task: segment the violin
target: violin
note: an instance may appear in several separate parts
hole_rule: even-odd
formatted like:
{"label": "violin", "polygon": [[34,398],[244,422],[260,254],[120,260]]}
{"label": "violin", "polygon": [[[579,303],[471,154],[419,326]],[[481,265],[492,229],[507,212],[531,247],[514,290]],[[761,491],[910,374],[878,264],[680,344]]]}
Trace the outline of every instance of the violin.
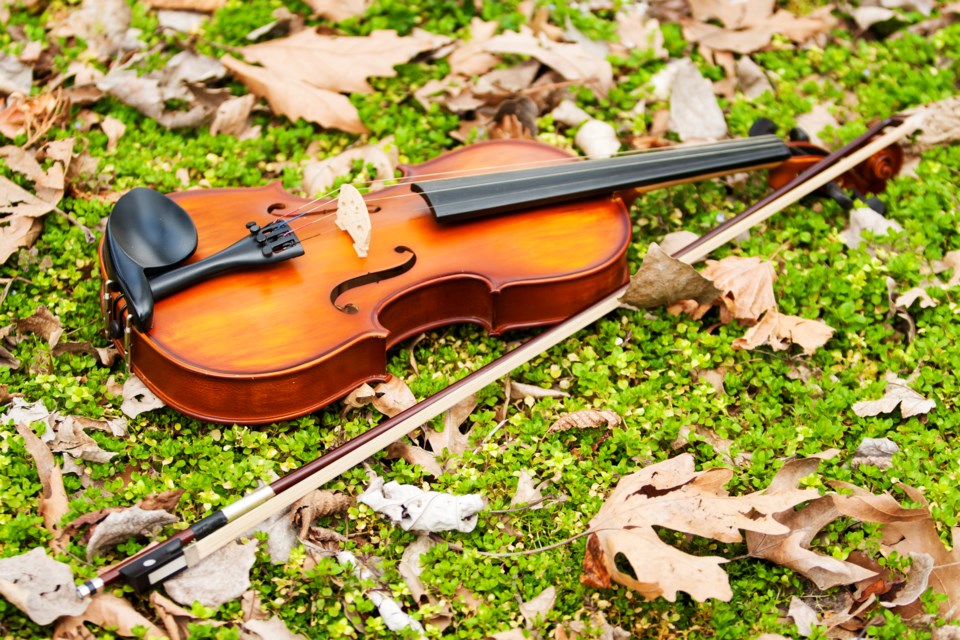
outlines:
{"label": "violin", "polygon": [[[801,140],[788,143],[772,135],[761,135],[691,147],[670,147],[604,159],[580,160],[559,149],[535,141],[501,140],[472,144],[416,166],[403,166],[396,185],[362,196],[372,234],[365,257],[337,223],[337,201],[331,198],[308,200],[285,192],[277,183],[255,188],[196,190],[165,195],[137,187],[119,199],[109,217],[100,250],[104,323],[130,368],[163,402],[187,415],[211,422],[257,424],[286,420],[318,410],[365,382],[385,379],[387,349],[410,336],[444,325],[466,322],[482,325],[491,333],[558,323],[622,287],[630,279],[626,257],[631,234],[627,195],[737,172],[769,168],[774,176],[794,175],[828,153]],[[875,193],[899,168],[896,152],[860,164],[853,172],[857,187]]]}
{"label": "violin", "polygon": [[[297,501],[361,462],[370,456],[449,409],[469,395],[476,392],[551,347],[618,307],[628,286],[622,286],[578,312],[433,395],[362,433],[255,491],[237,499],[226,506],[181,530],[160,544],[145,549],[108,569],[77,587],[78,597],[85,598],[102,591],[122,579],[139,592],[143,592],[170,577],[198,563],[267,519],[280,513]],[[705,257],[709,252],[798,200],[840,180],[867,180],[871,177],[866,171],[874,172],[879,183],[895,174],[902,155],[899,150],[887,151],[896,142],[916,130],[922,122],[921,114],[907,118],[895,116],[878,123],[864,134],[833,153],[823,155],[819,161],[801,171],[791,180],[748,208],[673,253],[673,258],[689,265]],[[424,171],[421,167],[419,172],[408,170],[404,173],[409,178],[402,188],[393,193],[407,201],[404,206],[416,209],[424,219],[413,217],[413,223],[422,235],[442,237],[444,224],[432,220],[439,214],[451,214],[452,210],[444,207],[435,195],[447,187],[481,183],[482,189],[475,194],[486,194],[487,198],[480,199],[480,195],[469,196],[480,200],[472,211],[465,212],[461,199],[452,199],[460,212],[452,215],[467,216],[467,229],[478,230],[483,228],[470,226],[485,214],[492,200],[507,200],[508,210],[488,215],[491,221],[504,216],[545,215],[541,209],[556,210],[557,215],[565,215],[570,203],[523,206],[513,210],[513,197],[503,195],[511,190],[510,184],[512,180],[524,178],[528,174],[494,173],[488,178],[478,178],[473,170],[469,176],[458,176],[469,180],[424,186]],[[139,239],[132,229],[121,228],[111,231],[111,220],[101,247],[101,259],[111,278],[132,276],[136,283],[105,286],[105,303],[110,306],[119,298],[135,294],[134,286],[146,286],[149,294],[160,276],[152,272],[161,257],[166,258],[171,256],[150,255],[147,247],[139,247],[145,255],[139,255],[133,241]],[[186,276],[171,276],[181,281],[183,290],[175,294],[163,290],[164,286],[157,286],[158,291],[172,299],[200,285],[194,284],[213,278],[220,273],[224,259],[215,253],[209,258],[193,261],[184,260],[184,267],[167,267],[166,271],[181,269]],[[605,196],[583,196],[582,201],[590,204],[590,208],[604,209],[604,203],[612,210],[606,212],[611,220],[621,220],[623,212],[623,201],[616,195]],[[648,156],[658,160],[652,165],[648,164],[640,173],[668,171],[668,180],[689,180],[692,174],[680,178],[675,174],[676,168],[667,167],[678,155],[657,155]],[[263,236],[264,257],[269,260],[276,242],[285,242],[281,238],[289,238],[290,229],[281,231],[276,229]],[[143,316],[137,316],[132,304],[127,311],[123,311],[128,327],[135,322],[141,324],[136,330],[140,336],[149,336],[152,328]],[[252,253],[247,248],[252,242],[246,236],[226,250],[229,261],[237,259],[237,255],[245,256],[243,260],[251,259]],[[133,193],[149,194],[132,197],[144,198],[147,205],[152,204],[160,209],[164,207],[174,210],[161,195],[146,191]],[[477,148],[486,150],[507,149],[501,142],[493,146],[488,143],[477,147],[470,147],[441,158],[456,157],[457,154],[474,153]],[[193,225],[181,224],[186,228],[170,234],[171,240],[177,240],[178,235],[190,236],[184,244],[185,248],[192,244]],[[414,318],[435,320],[439,315],[428,310],[412,311]],[[616,273],[616,268],[608,267],[608,259],[598,268],[585,270],[589,277],[604,270]],[[415,284],[410,295],[406,290],[394,293],[400,299],[393,304],[409,304],[401,300],[412,294],[416,301],[417,289]],[[457,272],[446,275],[448,279],[469,281],[474,274]],[[549,287],[552,283],[520,281],[518,285],[533,290],[541,285]],[[379,197],[366,199],[367,205],[381,207],[390,202]],[[484,310],[494,312],[498,310],[496,292],[490,290],[487,297],[492,300],[491,307]],[[287,246],[293,250],[292,256],[301,261],[306,254],[296,244]],[[733,149],[729,144],[722,147],[701,148],[701,152],[723,151],[725,155]],[[125,216],[137,216],[122,209],[113,213],[118,221],[125,222]],[[559,182],[579,182],[587,176],[567,173],[567,179]],[[470,320],[484,322],[493,327],[498,326],[487,317],[478,315]],[[134,254],[127,253],[114,262],[113,251],[120,249],[125,251],[129,248]],[[429,294],[419,299],[430,299],[430,287],[447,285],[429,282],[424,285]],[[281,220],[275,220],[270,224],[287,225],[295,219],[287,217]],[[605,255],[616,255],[615,264],[622,252],[616,246]],[[802,148],[796,155],[802,164],[808,163]],[[510,147],[519,144],[521,148],[533,149],[529,143],[509,143]],[[462,257],[462,264],[473,264],[472,255]],[[163,307],[169,306],[164,299],[157,307],[158,319]],[[162,232],[175,223],[166,222],[159,225]],[[140,237],[152,250],[157,251],[147,237]],[[250,226],[250,235],[256,238],[260,234],[259,225],[252,225],[259,227],[255,233]],[[332,299],[349,290],[337,290],[330,295]],[[153,298],[147,296],[138,303],[152,304]],[[420,239],[420,235],[411,232],[402,237]],[[665,177],[652,177],[646,188]],[[577,163],[576,167],[594,171],[585,163]],[[172,203],[183,197],[178,194],[169,198]],[[556,155],[556,151],[541,149],[542,153]],[[206,259],[212,267],[192,266],[202,264]],[[136,269],[133,273],[121,273],[120,269]],[[114,234],[128,234],[121,239],[110,237]],[[708,162],[717,170],[716,157]],[[299,205],[313,211],[313,201],[308,205]],[[789,160],[776,166],[780,169],[789,164]],[[359,306],[353,315],[363,316]],[[141,224],[146,224],[159,216],[155,215]],[[375,283],[371,280],[362,284],[356,288]],[[341,306],[340,311],[349,313],[347,306]],[[736,157],[745,149],[737,147]],[[700,161],[688,156],[687,162]],[[141,207],[131,207],[131,211],[140,211]],[[525,317],[535,317],[536,314],[528,312]],[[755,156],[751,160],[756,163],[761,159]],[[391,287],[386,292],[395,291],[398,287]],[[134,258],[142,259],[142,263],[135,263]],[[441,306],[441,310],[445,310],[453,306]],[[641,266],[640,277],[646,268]],[[507,281],[503,288],[514,283]],[[122,301],[117,308],[125,308]],[[546,197],[557,195],[552,191]],[[408,268],[402,275],[414,270]],[[555,276],[544,280],[557,280]],[[657,166],[662,159],[664,166]],[[283,194],[277,188],[273,192]],[[148,266],[151,258],[156,260]],[[115,316],[109,321],[117,322]],[[611,170],[608,162],[605,169]],[[296,259],[287,264],[296,264]],[[480,283],[488,284],[492,279]],[[602,210],[598,215],[606,215]]]}

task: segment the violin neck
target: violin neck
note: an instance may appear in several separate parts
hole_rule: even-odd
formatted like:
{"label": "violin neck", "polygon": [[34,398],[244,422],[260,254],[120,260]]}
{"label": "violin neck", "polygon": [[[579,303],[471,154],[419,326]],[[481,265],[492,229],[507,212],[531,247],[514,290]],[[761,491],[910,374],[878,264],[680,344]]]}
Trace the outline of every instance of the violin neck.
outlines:
{"label": "violin neck", "polygon": [[644,191],[736,172],[768,167],[784,162],[791,156],[787,145],[776,136],[765,135],[693,147],[677,147],[611,158],[566,163],[562,165],[426,181],[414,181],[411,185],[413,191],[422,194],[438,220],[446,222],[505,213],[531,207],[562,203],[632,189]]}

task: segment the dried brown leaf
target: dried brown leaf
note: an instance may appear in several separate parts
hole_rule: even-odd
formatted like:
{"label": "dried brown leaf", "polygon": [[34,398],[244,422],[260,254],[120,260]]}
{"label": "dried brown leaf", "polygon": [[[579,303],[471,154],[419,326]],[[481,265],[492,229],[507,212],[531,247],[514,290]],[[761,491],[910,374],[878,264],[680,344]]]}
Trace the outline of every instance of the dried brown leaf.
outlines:
{"label": "dried brown leaf", "polygon": [[421,605],[429,600],[426,588],[420,579],[423,569],[421,562],[421,556],[429,551],[436,543],[427,535],[422,534],[417,536],[416,540],[408,545],[404,551],[398,567],[398,571],[404,579],[414,600]]}
{"label": "dried brown leaf", "polygon": [[146,511],[157,510],[162,510],[171,512],[175,510],[185,489],[174,489],[155,494],[148,495],[139,502],[137,506]]}
{"label": "dried brown leaf", "polygon": [[56,346],[63,333],[63,328],[59,319],[55,316],[44,306],[39,306],[33,315],[17,321],[17,330],[21,333],[31,333],[39,336],[45,340],[51,348]]}
{"label": "dried brown leaf", "polygon": [[613,428],[619,426],[622,422],[621,418],[615,411],[605,410],[586,409],[562,415],[550,426],[547,433],[561,432],[574,428],[582,429],[593,428]]}
{"label": "dried brown leaf", "polygon": [[764,312],[776,305],[773,289],[773,282],[776,277],[772,264],[757,257],[747,257],[731,256],[718,261],[707,260],[707,266],[700,274],[709,279],[724,293],[719,299],[722,304],[721,311],[721,320],[725,322],[735,319],[743,323],[755,324]]}
{"label": "dried brown leaf", "polygon": [[122,390],[123,401],[121,405],[121,411],[130,418],[134,418],[144,412],[164,407],[166,405],[152,393],[136,375],[130,374],[124,384]]}
{"label": "dried brown leaf", "polygon": [[0,559],[0,594],[37,624],[48,625],[60,616],[79,615],[87,608],[87,603],[78,597],[74,584],[74,577],[70,567],[49,557],[43,549],[35,548],[25,554]]}
{"label": "dried brown leaf", "polygon": [[669,305],[679,300],[694,299],[703,304],[711,303],[722,293],[711,281],[700,274],[689,265],[671,257],[656,243],[651,243],[641,266],[633,276],[621,302],[638,308],[649,308]]}
{"label": "dried brown leaf", "polygon": [[775,307],[768,310],[760,322],[749,329],[744,336],[735,340],[731,346],[735,349],[751,350],[766,343],[775,351],[787,350],[793,344],[800,346],[806,355],[810,355],[833,335],[836,330],[820,321],[782,314]]}
{"label": "dried brown leaf", "polygon": [[45,528],[50,532],[53,537],[51,544],[53,550],[59,552],[65,551],[65,542],[62,538],[61,520],[69,508],[61,471],[48,447],[35,435],[30,427],[22,423],[17,423],[16,428],[18,432],[24,440],[25,447],[35,462],[42,489],[39,504],[39,512],[43,519]]}
{"label": "dried brown leaf", "polygon": [[[769,45],[774,34],[781,34],[798,43],[802,43],[818,35],[827,33],[837,23],[830,12],[833,8],[828,6],[816,10],[805,16],[797,16],[786,10],[779,10],[771,16],[761,17],[762,13],[752,13],[744,19],[742,28],[726,28],[696,20],[682,20],[684,37],[711,50],[726,51],[743,54],[747,54],[764,49]],[[750,3],[736,3],[724,2],[729,6],[747,7]]]}
{"label": "dried brown leaf", "polygon": [[76,354],[80,353],[92,356],[103,366],[110,367],[119,357],[119,352],[114,346],[102,347],[94,347],[90,342],[59,342],[52,350],[53,355],[56,356],[66,353]]}
{"label": "dried brown leaf", "polygon": [[87,44],[87,51],[102,60],[115,55],[122,51],[136,50],[143,44],[128,35],[133,15],[130,8],[124,0],[84,0],[80,8],[67,13],[55,24],[50,32],[52,36],[82,38]]}
{"label": "dried brown leaf", "polygon": [[145,536],[163,526],[178,521],[177,517],[163,510],[146,510],[135,506],[124,510],[111,513],[101,522],[97,525],[88,543],[86,553],[88,561],[100,554],[103,549],[114,546],[131,538]]}
{"label": "dried brown leaf", "polygon": [[136,611],[128,601],[110,594],[100,593],[91,598],[85,611],[80,615],[63,618],[58,622],[53,635],[54,640],[73,638],[85,638],[83,624],[88,622],[105,629],[109,629],[118,635],[129,637],[135,636],[134,627],[145,628],[145,635],[139,637],[158,639],[167,638],[167,634],[157,627],[152,622]]}
{"label": "dried brown leaf", "polygon": [[888,373],[886,377],[887,383],[883,397],[877,400],[863,401],[858,402],[853,405],[854,413],[860,417],[873,416],[883,413],[891,413],[899,406],[903,418],[926,414],[936,407],[936,402],[926,398],[908,386],[909,380],[904,380],[893,374]]}
{"label": "dried brown leaf", "polygon": [[850,466],[854,468],[863,465],[871,465],[882,469],[892,467],[892,459],[895,454],[899,452],[899,448],[896,443],[888,438],[864,438],[858,447],[850,461]]}
{"label": "dried brown leaf", "polygon": [[339,22],[348,18],[362,15],[370,4],[370,0],[306,0],[307,5],[313,10],[314,14],[320,17],[326,18],[333,22]]}
{"label": "dried brown leaf", "polygon": [[812,143],[821,146],[826,146],[826,144],[819,136],[829,128],[835,130],[839,128],[840,124],[833,115],[830,109],[831,105],[822,103],[818,103],[808,112],[798,115],[796,119],[796,126],[802,130],[809,136]]}
{"label": "dried brown leaf", "polygon": [[919,109],[924,115],[922,130],[909,148],[911,153],[916,155],[931,148],[938,147],[960,140],[960,96],[954,96],[925,105]]}
{"label": "dried brown leaf", "polygon": [[863,207],[850,210],[848,227],[840,233],[840,237],[844,244],[851,248],[856,248],[866,241],[863,234],[868,231],[875,236],[885,236],[891,231],[899,232],[904,230],[896,221],[889,220],[879,213],[867,207]]}
{"label": "dried brown leaf", "polygon": [[960,612],[960,532],[960,528],[955,527],[952,531],[952,549],[948,550],[940,538],[937,525],[926,506],[926,501],[920,492],[910,487],[901,486],[911,500],[921,504],[927,512],[920,518],[891,523],[884,527],[884,543],[891,549],[902,555],[917,553],[927,554],[934,559],[934,567],[928,579],[929,585],[937,592],[947,596],[940,604],[940,614],[947,619],[956,618]]}
{"label": "dried brown leaf", "polygon": [[484,21],[478,18],[472,18],[470,25],[470,39],[460,43],[447,59],[450,66],[451,73],[467,78],[484,74],[491,70],[499,62],[499,57],[484,50],[484,46],[495,34],[500,24],[495,21]]}
{"label": "dried brown leaf", "polygon": [[520,603],[519,608],[521,614],[524,618],[529,629],[537,628],[544,623],[547,613],[553,608],[557,595],[557,590],[553,585],[545,589],[539,594],[530,600],[525,602]]}
{"label": "dried brown leaf", "polygon": [[475,395],[471,394],[446,411],[443,417],[443,431],[437,431],[429,427],[425,431],[425,437],[435,455],[445,450],[449,450],[451,454],[458,455],[467,450],[469,446],[469,435],[461,432],[460,427],[467,419],[476,407],[477,403]]}
{"label": "dried brown leaf", "polygon": [[316,490],[294,503],[291,509],[290,519],[293,524],[299,527],[301,538],[305,537],[307,530],[315,520],[326,515],[341,513],[347,510],[353,503],[353,498],[345,493],[325,490]]}
{"label": "dried brown leaf", "polygon": [[411,36],[400,36],[393,30],[375,30],[369,36],[351,37],[321,35],[314,30],[305,30],[285,38],[275,39],[242,48],[240,52],[246,61],[260,65],[262,69],[275,77],[278,81],[310,86],[336,93],[369,93],[373,90],[366,79],[370,77],[392,77],[396,75],[395,66],[407,62],[418,54],[438,48],[450,40],[445,37],[415,29]]}
{"label": "dried brown leaf", "polygon": [[712,83],[708,79],[704,78],[695,64],[686,59],[677,69],[672,85],[669,113],[669,129],[677,133],[682,141],[723,138],[728,131],[724,116],[715,96]]}
{"label": "dried brown leaf", "polygon": [[569,393],[560,389],[544,388],[539,386],[516,382],[511,380],[509,383],[510,387],[510,396],[515,398],[518,397],[535,399],[548,398],[569,397]]}
{"label": "dried brown leaf", "polygon": [[[151,591],[149,599],[150,603],[164,627],[170,640],[188,640],[190,633],[188,625],[198,622],[199,618],[190,612],[176,604],[156,591]],[[219,627],[225,623],[217,621],[205,621]]]}
{"label": "dried brown leaf", "polygon": [[537,484],[535,479],[528,470],[522,468],[518,479],[516,492],[512,498],[510,504],[511,509],[524,505],[526,505],[535,510],[542,508],[542,503],[544,499],[542,492],[543,487],[550,482],[549,478]]}
{"label": "dried brown leaf", "polygon": [[492,38],[484,44],[484,49],[488,52],[502,54],[517,54],[531,56],[560,74],[565,80],[591,86],[601,95],[605,95],[613,83],[613,74],[612,67],[605,57],[578,44],[553,42],[548,40],[540,41],[528,27],[522,27],[520,32],[506,32]]}
{"label": "dried brown leaf", "polygon": [[242,632],[240,636],[240,640],[308,640],[305,636],[291,632],[284,621],[274,616],[266,620],[253,620],[247,621],[242,624]]}
{"label": "dried brown leaf", "polygon": [[375,387],[375,396],[371,403],[383,414],[391,417],[415,405],[417,401],[411,390],[401,378],[390,375],[386,380]]}
{"label": "dried brown leaf", "polygon": [[165,582],[164,587],[167,593],[173,601],[189,606],[196,600],[207,607],[216,608],[225,603],[241,597],[250,585],[249,574],[255,560],[257,541],[252,540],[244,544],[234,542],[223,547],[192,567]]}
{"label": "dried brown leaf", "polygon": [[410,464],[420,466],[424,472],[436,478],[442,475],[443,469],[437,461],[434,453],[428,451],[420,447],[401,442],[394,442],[389,445],[386,450],[386,458],[398,458],[404,460]]}

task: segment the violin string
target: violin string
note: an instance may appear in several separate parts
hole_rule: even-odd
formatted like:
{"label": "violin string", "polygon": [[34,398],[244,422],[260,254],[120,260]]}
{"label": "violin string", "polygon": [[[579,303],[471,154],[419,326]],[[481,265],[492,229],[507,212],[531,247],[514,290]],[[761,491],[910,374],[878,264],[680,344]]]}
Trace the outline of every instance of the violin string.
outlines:
{"label": "violin string", "polygon": [[[698,153],[685,154],[675,159],[679,160],[691,160],[704,158],[713,155],[723,155],[721,150],[716,149],[716,144],[692,146],[688,149],[698,151]],[[480,177],[488,176],[492,179],[488,182],[475,185],[477,188],[494,184],[507,185],[528,179],[528,176],[517,176],[511,179],[506,179],[505,175],[513,172],[505,171],[486,174],[476,174]],[[368,205],[397,199],[416,197],[423,199],[420,194],[413,192],[406,192],[401,194],[374,197],[364,200]],[[339,190],[332,190],[317,198],[298,207],[294,213],[327,199],[321,206],[326,206],[333,203],[333,194]],[[588,162],[583,162],[584,166],[565,173],[565,177],[574,178],[597,170],[595,165],[590,166]],[[295,229],[291,228],[285,235],[289,235],[297,232],[307,226],[320,222],[334,214],[329,214],[319,219],[311,221]],[[316,209],[311,208],[293,217],[286,220],[287,224],[312,213],[316,213]],[[638,168],[663,159],[653,154],[645,163],[638,164]],[[463,187],[454,186],[447,189],[434,189],[431,193],[439,193],[462,189]],[[416,178],[415,182],[442,182],[445,178],[435,179],[426,181]],[[480,198],[465,199],[464,203],[469,203],[480,200]],[[465,172],[470,169],[444,172],[448,174]],[[572,162],[568,160],[565,164],[576,165],[575,159],[571,158]],[[726,151],[738,145],[726,144]],[[516,163],[508,166],[524,165],[532,163]],[[773,142],[769,145],[754,145],[754,147],[773,146]],[[431,175],[444,175],[443,171]],[[647,150],[640,153],[648,154]]]}
{"label": "violin string", "polygon": [[[406,176],[394,179],[400,180],[397,185],[411,182],[430,183],[463,176],[463,174],[480,176],[487,175],[494,177],[501,176],[505,173],[532,168],[544,168],[556,165],[575,164],[579,162],[588,163],[606,159],[607,158],[581,158],[577,156],[568,156],[564,157],[500,165],[495,172],[476,174],[477,168],[466,168],[423,174],[410,179]],[[728,148],[742,145],[746,140],[755,141],[757,139],[743,138],[719,143],[706,143],[697,145],[669,147],[665,150],[687,150],[695,152],[686,157],[690,159],[704,157],[713,154],[722,154],[723,150],[715,148],[721,145]],[[337,187],[302,204],[282,217],[288,218],[287,223],[311,213],[312,209],[293,215],[324,200],[329,199],[323,206],[332,202],[332,197],[340,191]],[[645,155],[662,155],[664,148],[647,149],[619,152],[608,158],[613,159]],[[372,179],[358,182],[351,182],[355,186],[370,186],[383,180]],[[586,167],[583,172],[594,170]],[[705,149],[707,153],[695,153]],[[407,197],[412,194],[403,194]],[[389,196],[395,198],[401,196]],[[372,202],[376,199],[367,201]]]}

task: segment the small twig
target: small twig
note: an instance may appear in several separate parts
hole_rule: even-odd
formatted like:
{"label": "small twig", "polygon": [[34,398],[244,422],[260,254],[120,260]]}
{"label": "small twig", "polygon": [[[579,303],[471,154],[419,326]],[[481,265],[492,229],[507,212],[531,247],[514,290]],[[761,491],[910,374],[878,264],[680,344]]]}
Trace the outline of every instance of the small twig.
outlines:
{"label": "small twig", "polygon": [[53,211],[66,218],[69,222],[82,230],[88,244],[95,242],[95,234],[87,227],[72,216],[58,207],[54,207]]}

